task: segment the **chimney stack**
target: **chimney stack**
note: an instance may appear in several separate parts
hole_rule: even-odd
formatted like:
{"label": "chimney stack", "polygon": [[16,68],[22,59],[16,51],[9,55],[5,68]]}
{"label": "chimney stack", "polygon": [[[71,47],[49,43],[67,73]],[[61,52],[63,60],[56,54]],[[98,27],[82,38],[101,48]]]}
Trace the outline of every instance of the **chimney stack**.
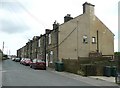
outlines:
{"label": "chimney stack", "polygon": [[68,22],[70,20],[74,18],[70,16],[72,15],[68,14],[64,17],[64,22]]}
{"label": "chimney stack", "polygon": [[83,15],[84,13],[89,14],[94,14],[94,6],[96,6],[90,3],[86,2],[83,4]]}
{"label": "chimney stack", "polygon": [[45,33],[48,34],[52,31],[49,29],[45,29]]}
{"label": "chimney stack", "polygon": [[53,29],[57,29],[59,27],[59,23],[58,23],[55,21],[53,25]]}

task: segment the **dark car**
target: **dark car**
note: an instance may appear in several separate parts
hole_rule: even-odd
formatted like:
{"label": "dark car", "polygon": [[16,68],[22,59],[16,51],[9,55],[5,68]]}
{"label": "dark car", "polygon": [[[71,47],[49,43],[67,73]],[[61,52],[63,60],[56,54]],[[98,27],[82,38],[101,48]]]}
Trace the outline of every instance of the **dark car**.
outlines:
{"label": "dark car", "polygon": [[41,69],[46,70],[46,65],[45,61],[44,61],[40,59],[33,59],[31,63],[30,64],[30,68],[37,69]]}

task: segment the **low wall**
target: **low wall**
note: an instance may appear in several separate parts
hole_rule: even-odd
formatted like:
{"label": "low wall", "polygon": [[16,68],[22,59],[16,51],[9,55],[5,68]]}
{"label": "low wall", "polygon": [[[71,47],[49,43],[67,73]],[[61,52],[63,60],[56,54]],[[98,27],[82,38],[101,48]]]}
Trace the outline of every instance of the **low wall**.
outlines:
{"label": "low wall", "polygon": [[48,67],[52,68],[56,68],[55,67],[54,63],[48,63]]}
{"label": "low wall", "polygon": [[116,61],[110,61],[110,58],[108,57],[92,58],[84,57],[85,58],[71,59],[62,59],[62,60],[64,64],[64,69],[65,71],[81,75],[86,76],[86,75],[89,76],[102,76],[103,75],[103,71],[104,67],[108,65],[109,66],[116,66]]}

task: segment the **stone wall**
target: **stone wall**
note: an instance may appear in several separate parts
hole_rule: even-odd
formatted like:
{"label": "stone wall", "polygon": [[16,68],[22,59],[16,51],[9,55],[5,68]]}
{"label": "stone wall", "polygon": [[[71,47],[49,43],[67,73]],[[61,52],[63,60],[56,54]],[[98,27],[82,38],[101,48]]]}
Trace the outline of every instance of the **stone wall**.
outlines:
{"label": "stone wall", "polygon": [[100,76],[102,76],[104,74],[103,70],[104,72],[104,67],[107,66],[116,66],[117,64],[117,62],[115,61],[110,61],[110,58],[108,57],[92,58],[90,58],[84,57],[86,58],[71,59],[62,59],[62,60],[64,64],[64,71],[65,71],[81,75],[86,76],[86,75],[89,76],[97,76],[95,75]]}

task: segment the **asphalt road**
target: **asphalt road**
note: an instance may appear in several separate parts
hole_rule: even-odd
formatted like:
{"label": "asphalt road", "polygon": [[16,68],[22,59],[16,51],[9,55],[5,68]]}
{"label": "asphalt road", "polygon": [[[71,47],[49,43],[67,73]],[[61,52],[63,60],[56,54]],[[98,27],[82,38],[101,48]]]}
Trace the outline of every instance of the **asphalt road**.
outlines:
{"label": "asphalt road", "polygon": [[2,61],[0,61],[0,87],[2,87]]}
{"label": "asphalt road", "polygon": [[109,85],[113,85],[114,86],[113,84],[103,81],[98,81],[94,79],[92,79],[85,77],[87,78],[81,77],[75,77],[72,75],[68,74],[64,73],[66,74],[60,72],[56,72],[52,70],[49,69],[45,70],[36,70],[32,69],[28,66],[25,66],[18,63],[20,62],[16,62],[9,60],[5,60],[4,62],[3,60],[2,69],[2,86],[97,86],[95,85],[100,86],[101,84],[105,84],[109,86]]}

